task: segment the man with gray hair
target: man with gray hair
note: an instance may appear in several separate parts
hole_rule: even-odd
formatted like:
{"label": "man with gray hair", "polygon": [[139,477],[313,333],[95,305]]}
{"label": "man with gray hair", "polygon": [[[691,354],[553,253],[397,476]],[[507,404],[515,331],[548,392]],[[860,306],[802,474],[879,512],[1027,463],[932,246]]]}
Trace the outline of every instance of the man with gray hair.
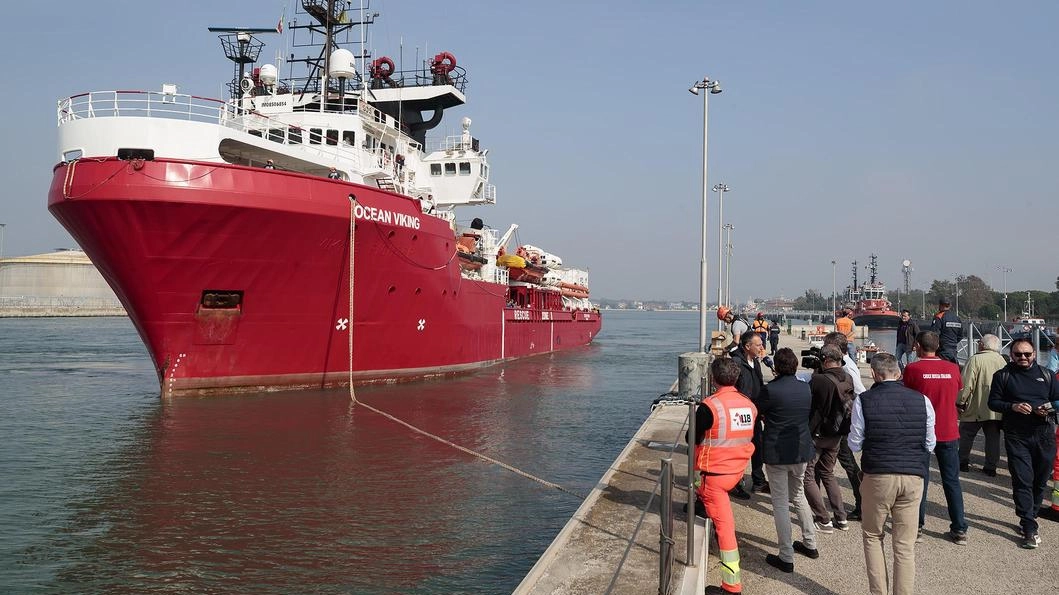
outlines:
{"label": "man with gray hair", "polygon": [[969,359],[962,373],[963,387],[959,394],[956,406],[960,412],[959,419],[960,444],[959,449],[960,471],[967,472],[970,468],[969,460],[971,449],[980,429],[985,435],[985,463],[981,472],[990,477],[995,477],[1000,453],[1000,437],[1003,415],[988,408],[988,398],[994,373],[1005,367],[1006,362],[1000,353],[1001,341],[995,334],[985,334],[978,340],[978,352]]}
{"label": "man with gray hair", "polygon": [[926,396],[904,386],[898,380],[901,374],[896,358],[890,354],[880,352],[873,356],[871,363],[874,386],[854,399],[848,444],[853,452],[863,451],[861,461],[864,473],[862,484],[863,512],[862,528],[864,553],[870,593],[874,595],[886,595],[890,588],[883,545],[887,517],[892,515],[893,595],[911,595],[914,591],[915,567],[915,549],[920,501],[925,479],[929,474],[929,455],[935,444],[933,407]]}

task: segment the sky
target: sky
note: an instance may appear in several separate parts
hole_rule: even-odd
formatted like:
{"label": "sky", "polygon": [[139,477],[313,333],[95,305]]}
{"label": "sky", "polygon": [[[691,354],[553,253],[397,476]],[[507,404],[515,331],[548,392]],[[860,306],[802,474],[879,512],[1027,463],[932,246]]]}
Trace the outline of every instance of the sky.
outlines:
{"label": "sky", "polygon": [[[380,15],[372,33],[374,55],[415,57],[447,49],[468,72],[467,105],[449,112],[437,131],[455,133],[461,116],[473,118],[472,133],[488,148],[497,205],[460,210],[460,221],[479,216],[498,230],[519,223],[518,239],[563,257],[565,264],[588,268],[594,298],[698,301],[702,218],[703,98],[686,90],[705,76],[722,82],[723,94],[709,96],[707,186],[725,182],[724,222],[734,224],[731,290],[736,299],[800,295],[809,288],[829,293],[835,276],[839,291],[849,282],[851,261],[879,254],[879,278],[894,290],[902,283],[901,260],[912,260],[912,287],[974,273],[1000,291],[1005,275],[1008,289],[1055,290],[1059,209],[1059,76],[1058,2],[957,1],[864,3],[832,1],[502,2],[485,0],[431,1],[372,1]],[[219,98],[232,70],[210,25],[272,26],[289,2],[240,0],[167,3],[101,0],[77,3],[13,3],[5,13],[8,30],[0,40],[7,85],[0,207],[5,256],[32,254],[76,245],[46,209],[47,191],[57,155],[55,101],[78,92],[158,88],[176,82],[181,92]],[[707,223],[709,297],[717,295],[717,194],[709,192]],[[281,38],[269,35],[264,55],[274,55]]]}

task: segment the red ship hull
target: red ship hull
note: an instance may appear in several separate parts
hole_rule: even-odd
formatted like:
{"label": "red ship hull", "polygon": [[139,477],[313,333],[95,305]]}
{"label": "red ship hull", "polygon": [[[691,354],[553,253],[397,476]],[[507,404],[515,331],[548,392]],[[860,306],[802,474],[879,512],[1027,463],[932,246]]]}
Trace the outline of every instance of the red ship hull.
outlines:
{"label": "red ship hull", "polygon": [[[391,381],[462,372],[505,360],[589,344],[602,328],[598,311],[507,307],[508,286],[462,277],[453,232],[446,221],[422,213],[418,202],[375,188],[290,172],[175,160],[133,161],[84,159],[55,167],[48,209],[72,234],[116,292],[145,343],[159,375],[163,395],[335,386],[353,382]],[[238,296],[229,301],[211,302],[207,295]]]}

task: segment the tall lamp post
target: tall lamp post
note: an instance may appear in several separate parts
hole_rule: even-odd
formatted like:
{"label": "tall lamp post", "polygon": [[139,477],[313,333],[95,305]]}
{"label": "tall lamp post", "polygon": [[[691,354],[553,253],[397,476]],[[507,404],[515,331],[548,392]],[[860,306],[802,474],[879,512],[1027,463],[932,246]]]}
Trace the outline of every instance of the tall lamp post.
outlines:
{"label": "tall lamp post", "polygon": [[1007,273],[1012,271],[1011,267],[1001,266],[997,266],[997,269],[1003,273],[1003,308],[1004,322],[1008,322],[1007,303],[1008,299],[1007,278]]}
{"label": "tall lamp post", "polygon": [[837,293],[836,270],[836,260],[832,260],[831,262],[833,269],[833,282],[832,305],[832,314],[835,324],[835,328],[837,331]]}
{"label": "tall lamp post", "polygon": [[733,246],[731,240],[731,234],[734,229],[734,225],[730,223],[724,225],[724,229],[726,232],[726,244],[727,246],[725,262],[725,276],[724,303],[730,303],[730,261],[732,254],[732,250]]}
{"label": "tall lamp post", "polygon": [[960,291],[959,280],[959,276],[955,274],[954,278],[955,294],[955,312],[958,317],[959,315],[959,299]]}
{"label": "tall lamp post", "polygon": [[695,82],[688,90],[695,95],[700,95],[700,91],[709,91],[701,94],[703,98],[703,127],[702,202],[701,247],[700,272],[700,301],[699,340],[699,353],[705,353],[708,340],[706,328],[707,277],[708,273],[707,246],[707,218],[708,194],[709,188],[707,180],[708,158],[708,99],[710,95],[722,93],[719,81],[711,81],[708,77],[704,77],[702,81]]}
{"label": "tall lamp post", "polygon": [[6,225],[5,223],[0,223],[0,260],[4,259],[3,258],[4,236]]}
{"label": "tall lamp post", "polygon": [[[719,206],[718,223],[719,227],[718,236],[718,277],[717,300],[718,306],[722,305],[724,296],[723,291],[723,273],[721,265],[724,261],[723,250],[723,204],[724,194],[731,189],[724,183],[720,183],[713,186],[712,190],[718,194],[719,202]],[[723,330],[723,321],[718,320],[718,330]]]}

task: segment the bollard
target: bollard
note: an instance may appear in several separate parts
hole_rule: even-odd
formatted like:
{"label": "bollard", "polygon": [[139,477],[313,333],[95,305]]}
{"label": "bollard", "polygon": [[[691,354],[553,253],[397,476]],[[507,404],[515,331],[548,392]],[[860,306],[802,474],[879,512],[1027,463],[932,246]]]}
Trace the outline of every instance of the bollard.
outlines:
{"label": "bollard", "polygon": [[672,478],[672,458],[664,458],[661,462],[660,522],[659,573],[659,595],[669,595],[672,575],[673,543]]}
{"label": "bollard", "polygon": [[699,388],[709,362],[709,354],[697,352],[682,353],[678,358],[678,397],[682,399],[689,399]]}

